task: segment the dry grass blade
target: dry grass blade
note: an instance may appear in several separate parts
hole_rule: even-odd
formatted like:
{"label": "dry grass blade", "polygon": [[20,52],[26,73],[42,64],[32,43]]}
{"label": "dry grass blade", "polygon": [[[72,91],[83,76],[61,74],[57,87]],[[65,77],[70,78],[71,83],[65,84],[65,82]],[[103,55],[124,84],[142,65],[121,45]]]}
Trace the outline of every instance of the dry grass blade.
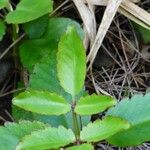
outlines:
{"label": "dry grass blade", "polygon": [[92,29],[93,33],[93,39],[89,39],[90,43],[90,48],[93,44],[96,36],[96,32],[97,28],[96,30],[96,24],[95,11],[95,6],[91,4],[87,1],[88,7],[92,14],[92,16],[93,20],[92,18],[93,26],[93,31]]}
{"label": "dry grass blade", "polygon": [[150,26],[150,14],[141,8],[137,6],[137,5],[132,2],[128,1],[130,0],[126,0],[122,3],[121,7],[123,8],[131,14],[133,15],[140,20],[149,26]]}
{"label": "dry grass blade", "polygon": [[90,10],[92,9],[89,9],[85,3],[81,0],[73,0],[73,1],[79,12],[82,19],[87,32],[90,40],[92,44],[94,40],[96,35],[96,27],[95,14]]}
{"label": "dry grass blade", "polygon": [[123,0],[109,0],[108,4],[104,13],[104,15],[101,23],[99,27],[97,35],[93,45],[88,56],[87,61],[90,61],[90,63],[89,67],[91,67],[94,60],[100,47],[105,36],[107,32],[108,28],[109,28],[116,13],[122,1]]}
{"label": "dry grass blade", "polygon": [[145,28],[150,29],[150,27],[148,26],[143,22],[130,13],[124,9],[123,8],[119,8],[118,12],[119,10],[119,14],[120,13],[125,16],[129,19],[133,21],[141,26]]}
{"label": "dry grass blade", "polygon": [[[97,5],[106,6],[108,4],[108,0],[84,0],[85,3],[87,1],[93,5]],[[130,0],[131,2],[136,3],[140,1],[141,0]]]}
{"label": "dry grass blade", "polygon": [[93,5],[97,5],[106,6],[108,4],[108,0],[84,0],[85,3],[86,1],[91,4]]}
{"label": "dry grass blade", "polygon": [[[118,10],[119,12],[133,21],[142,26],[148,29],[150,29],[150,14],[143,9],[138,6],[135,4],[133,4],[139,2],[139,0],[124,0],[120,6],[120,8]],[[88,0],[92,5],[105,6],[108,4],[108,0]]]}

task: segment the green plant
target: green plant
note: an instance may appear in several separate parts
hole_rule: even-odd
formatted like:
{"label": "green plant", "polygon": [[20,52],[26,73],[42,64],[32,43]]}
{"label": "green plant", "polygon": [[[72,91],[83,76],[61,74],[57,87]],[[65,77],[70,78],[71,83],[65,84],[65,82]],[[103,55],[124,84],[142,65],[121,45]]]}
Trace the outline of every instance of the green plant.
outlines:
{"label": "green plant", "polygon": [[[58,47],[57,60],[57,72],[60,83],[63,88],[70,94],[72,98],[69,102],[63,97],[55,93],[51,93],[47,91],[33,90],[30,89],[20,94],[13,99],[13,104],[23,109],[36,113],[47,115],[56,115],[56,116],[64,114],[71,112],[72,116],[72,129],[67,129],[61,125],[57,128],[40,122],[35,121],[33,122],[25,121],[17,123],[10,123],[0,128],[1,134],[0,139],[1,139],[0,143],[1,147],[5,147],[6,138],[9,144],[7,149],[49,149],[53,149],[61,147],[65,147],[67,149],[93,149],[92,144],[105,139],[109,142],[116,145],[120,145],[124,146],[120,140],[124,141],[125,145],[133,145],[140,144],[139,141],[142,142],[149,140],[149,134],[147,131],[149,128],[149,110],[150,106],[149,101],[149,93],[145,96],[138,96],[134,97],[132,101],[126,100],[120,103],[116,107],[111,109],[107,112],[107,116],[100,120],[99,119],[93,122],[94,123],[90,122],[87,126],[82,127],[80,122],[77,116],[88,115],[95,114],[101,112],[110,107],[116,104],[116,100],[109,96],[99,95],[88,95],[78,99],[76,95],[81,91],[84,84],[86,68],[85,50],[84,49],[81,41],[74,27],[69,26],[66,32],[62,36],[59,43]],[[132,141],[128,141],[132,136],[137,134],[137,129],[141,129],[147,132],[147,135],[142,134],[141,137],[132,139]],[[135,105],[139,106],[139,110],[134,110]],[[142,105],[146,105],[146,108],[142,113],[141,110],[144,106]],[[141,113],[141,117],[137,116],[140,111]],[[127,137],[122,136],[124,133],[129,135],[125,136]],[[134,122],[140,122],[136,125],[134,125]],[[126,121],[127,120],[132,123],[131,125]],[[123,111],[128,109],[128,113]],[[119,118],[120,117],[125,118],[126,120]],[[78,69],[82,67],[82,70]],[[143,141],[143,137],[145,137]]]}
{"label": "green plant", "polygon": [[[18,50],[18,44],[14,50],[18,52],[22,65],[29,71],[29,83],[26,91],[18,94],[13,100],[13,116],[17,123],[7,123],[3,126],[0,127],[0,149],[5,150],[13,150],[30,149],[32,150],[57,149],[61,148],[69,150],[74,150],[85,149],[90,150],[94,149],[94,143],[105,140],[111,144],[118,146],[135,146],[150,140],[150,136],[149,132],[150,126],[150,95],[149,93],[144,96],[140,95],[133,96],[131,100],[127,99],[123,100],[117,104],[117,102],[113,97],[102,95],[88,95],[84,88],[84,82],[86,74],[86,54],[82,42],[84,34],[80,26],[76,22],[66,18],[49,18],[48,15],[52,10],[52,4],[50,0],[41,1],[36,5],[37,1],[22,0],[17,6],[17,10],[12,10],[11,5],[5,0],[0,3],[0,8],[6,7],[10,11],[6,17],[6,23],[12,23],[13,29],[13,39],[16,39],[17,31],[19,27],[18,24],[21,24],[28,38],[27,40],[22,40],[22,41]],[[102,119],[99,119],[93,122],[90,122],[90,115],[100,113],[110,108]],[[0,37],[4,34],[4,21],[1,26],[3,32]],[[32,9],[32,13],[28,17],[26,14],[31,12]],[[115,105],[115,107],[109,108]]]}
{"label": "green plant", "polygon": [[[0,8],[2,13],[0,23],[0,40],[2,40],[4,35],[11,37],[13,44],[5,51],[0,55],[0,59],[5,58],[4,56],[9,52],[10,52],[9,56],[13,56],[14,61],[16,70],[20,73],[21,80],[17,83],[18,89],[20,86],[24,88],[26,84],[24,80],[24,75],[23,73],[25,69],[31,74],[30,77],[29,84],[28,88],[47,90],[51,92],[61,93],[60,95],[65,96],[69,100],[71,96],[62,89],[56,76],[56,65],[55,67],[56,59],[56,51],[59,40],[61,35],[66,29],[68,25],[74,25],[76,28],[81,38],[83,39],[84,34],[79,24],[72,20],[67,18],[54,18],[50,17],[50,14],[53,10],[53,0],[47,0],[43,2],[38,0],[31,1],[29,0],[21,0],[15,7],[14,3],[7,0],[2,0],[4,1],[0,1]],[[57,125],[62,124],[65,126],[69,126],[70,122],[66,120],[66,116],[63,115],[59,117],[51,116],[51,117],[43,115],[38,115],[34,113],[29,113],[22,110],[13,106],[12,107],[12,114],[15,120],[23,119],[32,120],[41,120],[47,123],[51,123],[53,125]],[[90,118],[84,117],[86,122]],[[26,33],[21,36],[23,30]],[[78,95],[84,94],[84,90]],[[43,71],[46,69],[48,71]]]}
{"label": "green plant", "polygon": [[[71,94],[72,99],[69,103],[63,97],[56,94],[45,91],[28,90],[20,94],[13,99],[13,104],[28,111],[41,114],[48,115],[61,115],[70,112],[72,113],[72,124],[73,130],[64,128],[62,125],[57,128],[47,126],[42,130],[35,129],[31,132],[32,129],[26,127],[26,123],[24,123],[25,127],[20,127],[23,123],[13,125],[18,127],[18,131],[8,125],[10,130],[10,134],[15,135],[19,141],[14,144],[17,148],[15,149],[49,149],[63,147],[72,143],[75,143],[72,145],[79,145],[86,142],[96,142],[102,140],[111,136],[115,133],[121,130],[129,127],[128,122],[124,120],[117,117],[108,116],[102,120],[98,120],[93,123],[91,122],[87,127],[83,127],[81,132],[81,125],[78,120],[77,115],[89,115],[97,113],[100,111],[103,111],[109,107],[113,106],[116,102],[113,98],[105,96],[96,96],[98,95],[86,96],[78,100],[75,96],[82,90],[84,83],[86,71],[86,60],[85,51],[81,40],[76,31],[74,27],[68,27],[66,33],[62,35],[58,46],[57,61],[57,68],[58,76],[60,83],[67,93]],[[26,131],[21,137],[21,142],[16,132],[23,132]],[[101,133],[96,131],[101,130]],[[41,122],[36,124],[42,124]],[[28,123],[33,124],[30,122],[26,122]],[[29,130],[28,132],[25,130]],[[86,144],[83,146],[87,146]]]}

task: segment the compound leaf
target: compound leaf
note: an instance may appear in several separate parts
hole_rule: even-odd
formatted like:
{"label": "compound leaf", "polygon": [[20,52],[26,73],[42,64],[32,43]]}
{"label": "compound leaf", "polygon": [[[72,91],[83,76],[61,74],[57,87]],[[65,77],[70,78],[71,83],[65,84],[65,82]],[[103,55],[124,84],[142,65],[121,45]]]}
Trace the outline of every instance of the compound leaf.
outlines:
{"label": "compound leaf", "polygon": [[141,95],[134,95],[131,99],[131,100],[128,98],[124,99],[113,108],[109,110],[108,109],[107,115],[117,116],[125,119],[129,121],[127,122],[130,122],[131,126],[125,131],[120,132],[111,137],[107,139],[108,142],[114,145],[125,147],[126,146],[134,146],[139,145],[146,141],[150,141],[150,99],[150,93],[147,93],[145,96]]}
{"label": "compound leaf", "polygon": [[128,127],[130,126],[128,122],[120,118],[116,117],[109,116],[107,117],[106,117],[102,120],[96,120],[95,122],[91,123],[89,123],[87,127],[83,127],[83,130],[81,132],[80,138],[82,141],[93,142],[97,142],[103,140],[107,138],[124,129],[130,128]]}
{"label": "compound leaf", "polygon": [[7,14],[6,19],[7,23],[19,24],[28,22],[36,19],[46,14],[50,13],[53,9],[53,4],[52,0],[31,0],[33,1],[29,0],[21,0],[14,11],[8,13],[8,16]]}
{"label": "compound leaf", "polygon": [[17,150],[22,150],[22,149],[26,150],[30,149],[35,150],[52,149],[58,148],[69,144],[75,141],[75,136],[71,129],[68,130],[65,128],[61,126],[57,128],[53,128],[49,127],[43,130],[38,131],[34,132],[30,135],[25,136],[20,143],[17,148]]}
{"label": "compound leaf", "polygon": [[109,107],[110,107],[116,104],[116,100],[109,96],[101,95],[96,95],[94,94],[90,96],[83,97],[78,101],[76,106],[75,108],[75,112],[80,115],[90,115],[98,113],[103,111]]}
{"label": "compound leaf", "polygon": [[[56,64],[57,64],[56,57],[58,43],[61,36],[66,30],[69,25],[73,25],[75,26],[78,33],[83,40],[84,33],[81,27],[77,22],[72,20],[68,18],[62,18],[56,17],[58,18],[50,18],[49,21],[46,31],[42,37],[42,39],[29,40],[24,42],[21,46],[20,49],[20,55],[21,61],[25,68],[27,68],[31,73],[29,81],[29,88],[39,90],[47,90],[47,91],[56,93],[63,96],[66,99],[70,102],[71,98],[71,95],[65,92],[63,88],[60,85],[57,75]],[[26,115],[23,114],[27,114],[24,119],[37,120],[47,123],[49,123],[55,126],[62,124],[67,127],[71,127],[72,125],[70,121],[66,115],[56,116],[40,115],[38,114],[25,111],[22,109],[18,109],[20,110],[16,112],[16,108],[15,108],[13,116],[16,119],[20,119],[18,118]],[[85,118],[84,115],[82,118],[84,123]],[[88,123],[90,121],[89,116],[88,119]]]}
{"label": "compound leaf", "polygon": [[28,111],[29,111],[41,114],[50,115],[59,115],[64,114],[70,111],[70,106],[63,97],[58,96],[57,94],[51,93],[44,91],[39,91],[31,90],[19,94],[18,96],[13,99],[13,104]]}
{"label": "compound leaf", "polygon": [[84,84],[85,77],[86,71],[86,56],[84,47],[82,42],[79,36],[74,27],[70,26],[69,26],[66,32],[61,38],[58,46],[57,61],[57,65],[58,77],[60,81],[61,86],[65,89],[65,91],[72,95],[73,98],[75,98],[75,95],[79,93],[81,90]]}
{"label": "compound leaf", "polygon": [[79,146],[73,146],[66,149],[67,150],[94,150],[94,147],[90,144],[86,143],[88,144],[77,145]]}

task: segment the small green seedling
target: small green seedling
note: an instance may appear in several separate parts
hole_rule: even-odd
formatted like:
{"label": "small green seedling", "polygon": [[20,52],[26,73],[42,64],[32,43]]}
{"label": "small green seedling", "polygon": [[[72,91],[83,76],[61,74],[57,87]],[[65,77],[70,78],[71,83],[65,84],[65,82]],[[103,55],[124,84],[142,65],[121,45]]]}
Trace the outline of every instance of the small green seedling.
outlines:
{"label": "small green seedling", "polygon": [[[2,30],[0,34],[0,39],[2,38],[5,32],[5,23],[12,24],[14,32],[13,33],[13,39],[16,39],[16,35],[18,30],[19,24],[22,24],[25,32],[28,36],[29,40],[23,41],[20,47],[20,58],[23,65],[28,69],[30,76],[29,86],[27,90],[14,97],[12,102],[14,106],[20,108],[17,114],[21,114],[19,123],[5,123],[5,125],[0,127],[0,150],[46,150],[55,149],[78,150],[93,150],[96,143],[105,140],[112,145],[124,147],[129,146],[135,146],[150,140],[150,94],[133,96],[131,100],[127,98],[118,103],[113,97],[109,96],[95,94],[91,95],[83,94],[84,85],[86,74],[86,53],[83,45],[81,32],[77,32],[79,27],[75,22],[63,18],[55,19],[49,19],[48,15],[52,10],[52,0],[38,0],[38,5],[37,5],[37,0],[21,0],[14,11],[8,0],[2,0],[0,3],[0,9],[6,7],[9,12],[6,16],[5,21],[1,21],[0,29]],[[67,126],[61,123],[56,126],[49,124],[44,121],[37,121],[34,117],[36,118],[38,114],[44,116],[55,116],[55,119],[61,120],[65,116],[67,121],[72,125]],[[88,124],[84,125],[83,117],[88,116],[106,111],[108,110],[103,118],[92,122],[89,121]],[[23,111],[35,116],[29,121],[23,119]],[[57,59],[53,60],[55,56],[54,50],[58,50],[56,55]],[[14,50],[18,53],[17,48]],[[16,107],[14,110],[18,110]],[[68,26],[67,31],[66,26]]]}
{"label": "small green seedling", "polygon": [[93,149],[93,143],[106,139],[118,132],[125,129],[128,129],[130,125],[127,121],[118,117],[109,116],[105,117],[101,120],[97,120],[93,122],[89,122],[87,126],[82,127],[77,118],[83,115],[90,115],[99,113],[116,104],[116,100],[109,96],[99,95],[88,95],[79,99],[76,98],[76,95],[78,95],[84,86],[84,82],[86,73],[86,56],[84,47],[80,38],[74,27],[69,26],[66,32],[62,36],[59,43],[58,47],[57,60],[57,72],[60,83],[64,90],[71,95],[72,99],[68,104],[66,99],[61,96],[57,94],[46,91],[28,90],[20,94],[13,99],[13,104],[25,110],[40,114],[47,115],[56,115],[56,116],[64,114],[71,112],[72,116],[72,120],[71,120],[73,128],[69,130],[61,125],[57,128],[40,122],[21,122],[17,124],[13,123],[7,124],[4,130],[9,127],[9,132],[5,135],[15,136],[15,140],[12,146],[18,150],[31,149],[37,149],[42,150],[59,148],[74,149],[84,148]]}

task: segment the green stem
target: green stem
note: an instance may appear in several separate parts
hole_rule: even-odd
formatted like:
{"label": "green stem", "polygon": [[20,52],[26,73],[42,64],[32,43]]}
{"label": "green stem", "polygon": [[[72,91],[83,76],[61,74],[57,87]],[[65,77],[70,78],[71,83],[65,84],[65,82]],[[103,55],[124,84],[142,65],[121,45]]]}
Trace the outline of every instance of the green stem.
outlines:
{"label": "green stem", "polygon": [[77,143],[78,143],[80,136],[80,130],[78,122],[76,113],[74,111],[75,104],[72,104],[72,111],[73,125],[74,131],[76,138]]}

